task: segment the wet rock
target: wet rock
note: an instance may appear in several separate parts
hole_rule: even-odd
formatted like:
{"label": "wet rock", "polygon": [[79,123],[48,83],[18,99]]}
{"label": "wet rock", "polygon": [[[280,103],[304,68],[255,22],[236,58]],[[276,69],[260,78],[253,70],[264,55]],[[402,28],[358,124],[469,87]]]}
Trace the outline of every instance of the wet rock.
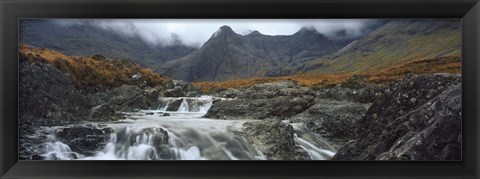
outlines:
{"label": "wet rock", "polygon": [[461,160],[461,122],[462,118],[461,113],[461,79],[460,75],[438,74],[433,75],[410,75],[404,80],[396,82],[388,86],[388,88],[378,101],[372,104],[365,116],[358,120],[355,131],[358,137],[355,142],[345,146],[335,155],[333,159],[340,160]]}
{"label": "wet rock", "polygon": [[178,110],[180,106],[183,101],[183,99],[181,98],[174,100],[171,102],[166,110],[167,111],[178,111]]}
{"label": "wet rock", "polygon": [[95,128],[86,127],[82,126],[74,127],[60,129],[57,133],[56,136],[59,140],[69,146],[73,152],[76,152],[85,155],[90,156],[94,154],[95,152],[100,150],[104,148],[110,136],[106,131],[111,131],[109,130],[103,130]]}
{"label": "wet rock", "polygon": [[154,113],[152,112],[147,112],[146,115],[154,115]]}
{"label": "wet rock", "polygon": [[243,124],[243,128],[248,140],[252,142],[268,159],[273,160],[309,160],[309,154],[300,147],[295,145],[294,138],[294,131],[292,126],[281,121],[276,119],[269,119],[267,120],[251,122],[247,122]]}
{"label": "wet rock", "polygon": [[141,131],[139,135],[143,135],[145,134],[151,137],[151,139],[150,139],[155,147],[156,152],[158,156],[157,157],[157,158],[164,159],[174,159],[170,150],[168,133],[165,129],[161,128],[149,128]]}
{"label": "wet rock", "polygon": [[142,89],[136,86],[130,85],[120,85],[122,86],[112,89],[112,96],[106,104],[116,111],[129,112],[133,112],[138,111],[141,109],[148,109],[153,106],[158,102],[159,89],[154,88],[148,89]]}
{"label": "wet rock", "polygon": [[282,118],[289,117],[304,111],[314,104],[314,93],[309,88],[301,87],[297,84],[291,81],[284,82],[260,84],[240,92],[236,98],[232,100],[225,100],[215,101],[205,116],[206,117],[220,119],[225,116],[230,119],[255,119],[278,118]]}
{"label": "wet rock", "polygon": [[112,109],[110,105],[100,105],[102,106],[93,107],[92,110],[90,117],[92,117],[88,120],[93,121],[112,121],[117,120],[123,118],[125,118],[125,116],[119,113],[116,113],[114,109]]}
{"label": "wet rock", "polygon": [[37,154],[34,154],[31,158],[31,160],[44,160],[44,157]]}
{"label": "wet rock", "polygon": [[163,116],[170,116],[170,114],[168,113],[164,113]]}
{"label": "wet rock", "polygon": [[356,126],[355,124],[366,112],[369,106],[368,104],[364,104],[326,99],[318,99],[315,104],[303,112],[289,118],[289,122],[294,123],[304,123],[309,130],[316,133],[329,140],[334,148],[338,150],[346,142],[355,138],[356,138],[354,131]]}

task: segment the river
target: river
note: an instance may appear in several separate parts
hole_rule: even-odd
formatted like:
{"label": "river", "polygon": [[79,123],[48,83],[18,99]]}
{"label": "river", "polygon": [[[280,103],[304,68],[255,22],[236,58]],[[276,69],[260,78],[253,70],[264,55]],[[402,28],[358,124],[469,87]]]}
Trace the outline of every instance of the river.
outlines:
{"label": "river", "polygon": [[[214,98],[210,96],[200,97],[166,98],[159,98],[159,105],[151,109],[132,113],[125,113],[128,117],[124,120],[112,122],[97,122],[91,124],[109,127],[115,131],[111,134],[105,147],[92,155],[88,156],[73,152],[69,146],[56,139],[56,132],[65,126],[50,127],[45,129],[49,134],[46,142],[41,145],[43,153],[41,155],[48,160],[175,160],[267,160],[268,158],[242,135],[242,124],[248,121],[256,121],[251,119],[239,120],[213,119],[203,118],[212,104]],[[329,160],[335,153],[334,149],[315,134],[310,132],[300,123],[291,124],[295,129],[294,142],[306,151],[312,160]],[[177,100],[182,100],[176,111],[167,111],[175,101],[180,102]],[[158,141],[164,137],[168,138],[168,142],[160,145]]]}

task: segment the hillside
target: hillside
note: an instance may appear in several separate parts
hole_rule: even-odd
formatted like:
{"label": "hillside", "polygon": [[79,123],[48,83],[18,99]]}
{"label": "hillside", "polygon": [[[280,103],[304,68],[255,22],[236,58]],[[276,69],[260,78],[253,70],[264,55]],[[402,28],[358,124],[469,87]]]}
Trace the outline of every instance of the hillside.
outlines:
{"label": "hillside", "polygon": [[100,86],[104,88],[108,88],[117,87],[125,84],[142,86],[144,87],[148,86],[152,87],[160,85],[167,85],[172,83],[171,79],[166,78],[159,74],[153,72],[149,69],[143,68],[137,64],[128,61],[122,60],[106,59],[102,56],[98,55],[90,57],[72,56],[68,56],[59,52],[42,48],[38,48],[26,45],[21,45],[19,48],[19,59],[22,63],[26,61],[33,62],[42,62],[50,64],[64,73],[68,74],[76,88],[89,87],[95,87]]}
{"label": "hillside", "polygon": [[380,27],[376,30],[351,43],[334,54],[330,56],[311,61],[304,64],[303,69],[298,73],[331,73],[354,72],[360,72],[371,69],[380,69],[390,66],[421,59],[430,59],[448,56],[461,56],[461,22],[457,19],[401,19],[394,20]]}
{"label": "hillside", "polygon": [[147,43],[138,36],[126,36],[94,26],[86,24],[61,25],[53,20],[33,19],[23,19],[19,21],[20,29],[19,42],[22,43],[58,51],[67,55],[78,56],[92,56],[98,54],[111,58],[122,59],[129,59],[145,67],[152,67],[163,63],[170,60],[185,56],[196,49],[183,45],[179,42],[175,44],[167,46],[153,45]]}
{"label": "hillside", "polygon": [[295,70],[293,67],[306,61],[315,59],[334,52],[355,39],[332,40],[317,32],[313,29],[303,28],[293,35],[272,36],[264,35],[256,31],[244,36],[237,34],[229,26],[223,26],[216,32],[212,36],[202,47],[191,54],[182,58],[168,62],[157,69],[161,73],[172,78],[188,81],[221,81],[235,79],[242,79],[255,77],[278,76],[283,76],[292,74]]}

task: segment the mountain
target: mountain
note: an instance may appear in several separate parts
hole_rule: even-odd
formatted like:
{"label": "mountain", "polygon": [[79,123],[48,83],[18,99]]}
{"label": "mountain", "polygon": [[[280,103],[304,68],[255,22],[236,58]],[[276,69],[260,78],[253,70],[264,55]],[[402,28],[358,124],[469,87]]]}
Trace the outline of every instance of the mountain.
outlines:
{"label": "mountain", "polygon": [[352,42],[332,55],[327,56],[304,63],[299,73],[335,73],[358,72],[375,69],[383,69],[395,65],[402,64],[422,59],[437,59],[441,57],[456,56],[461,56],[461,21],[458,19],[398,19],[389,22],[361,38]]}
{"label": "mountain", "polygon": [[221,26],[202,47],[191,54],[186,56],[166,63],[155,70],[174,79],[179,79],[187,81],[219,81],[257,77],[291,75],[294,71],[293,67],[307,61],[317,59],[325,55],[333,53],[355,39],[332,40],[312,29],[308,28],[303,28],[296,33],[292,35],[269,36],[256,31],[244,36],[237,34],[229,26]]}
{"label": "mountain", "polygon": [[172,45],[167,46],[153,45],[147,43],[138,36],[127,36],[87,24],[82,24],[62,25],[57,22],[52,20],[36,19],[20,19],[20,31],[19,39],[20,43],[32,45],[38,47],[42,47],[61,52],[67,55],[80,56],[92,56],[97,54],[116,59],[129,59],[145,67],[149,67],[156,66],[170,60],[178,58],[189,54],[195,50],[195,48],[183,45],[179,40]]}

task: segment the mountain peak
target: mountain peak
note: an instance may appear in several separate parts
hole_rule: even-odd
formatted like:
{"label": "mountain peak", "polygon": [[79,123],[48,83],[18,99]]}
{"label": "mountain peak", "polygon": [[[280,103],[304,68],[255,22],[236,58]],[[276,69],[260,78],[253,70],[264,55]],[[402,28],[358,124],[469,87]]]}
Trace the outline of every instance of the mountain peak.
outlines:
{"label": "mountain peak", "polygon": [[311,27],[302,27],[300,30],[295,33],[295,34],[299,34],[312,33],[318,33],[318,32],[315,28]]}
{"label": "mountain peak", "polygon": [[232,28],[227,25],[224,25],[220,27],[220,30],[225,31],[225,30],[230,31],[234,31],[231,29]]}
{"label": "mountain peak", "polygon": [[233,34],[237,34],[231,29],[232,28],[226,25],[224,25],[220,27],[212,36],[212,37],[216,37],[222,34],[232,35]]}
{"label": "mountain peak", "polygon": [[257,30],[255,30],[253,31],[252,32],[247,35],[249,36],[253,36],[264,35]]}

